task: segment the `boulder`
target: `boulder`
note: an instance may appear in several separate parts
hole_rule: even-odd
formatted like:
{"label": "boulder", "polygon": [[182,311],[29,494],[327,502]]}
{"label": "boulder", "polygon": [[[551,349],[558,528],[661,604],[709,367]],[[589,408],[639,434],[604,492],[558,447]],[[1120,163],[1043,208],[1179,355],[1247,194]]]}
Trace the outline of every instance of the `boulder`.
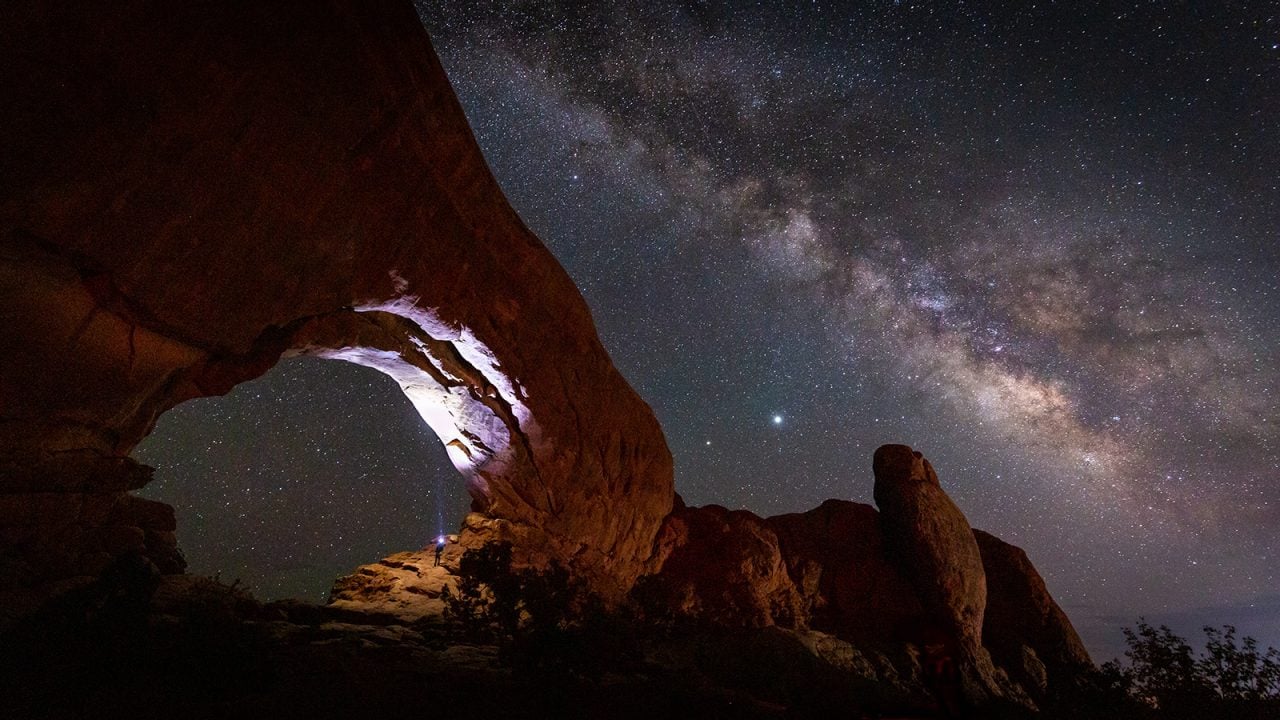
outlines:
{"label": "boulder", "polygon": [[805,627],[808,617],[808,608],[791,578],[781,552],[777,536],[761,518],[745,510],[730,511],[723,507],[714,505],[698,508],[679,507],[667,518],[655,542],[659,563],[658,572],[646,579],[643,590],[650,595],[646,600],[657,603],[676,614],[729,626],[764,627],[779,624],[790,627]]}
{"label": "boulder", "polygon": [[765,522],[779,539],[780,549],[791,577],[805,599],[809,612],[808,623],[814,628],[865,646],[899,643],[912,637],[912,629],[920,624],[923,610],[912,587],[896,566],[889,562],[876,510],[868,505],[838,500],[827,500],[817,508],[806,512],[769,517]]}
{"label": "boulder", "polygon": [[906,445],[885,445],[876,450],[873,461],[875,480],[874,490],[887,556],[902,572],[914,588],[931,620],[961,649],[972,651],[981,647],[983,619],[987,594],[986,578],[980,553],[967,519],[942,489],[933,468],[923,456]]}

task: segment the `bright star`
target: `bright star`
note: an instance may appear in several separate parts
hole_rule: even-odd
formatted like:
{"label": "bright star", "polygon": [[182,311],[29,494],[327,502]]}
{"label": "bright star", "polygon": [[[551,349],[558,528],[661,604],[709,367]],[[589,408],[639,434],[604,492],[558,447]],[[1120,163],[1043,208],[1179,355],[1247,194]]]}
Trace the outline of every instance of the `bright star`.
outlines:
{"label": "bright star", "polygon": [[782,424],[784,418],[779,414],[775,414],[772,418],[773,424],[778,425]]}

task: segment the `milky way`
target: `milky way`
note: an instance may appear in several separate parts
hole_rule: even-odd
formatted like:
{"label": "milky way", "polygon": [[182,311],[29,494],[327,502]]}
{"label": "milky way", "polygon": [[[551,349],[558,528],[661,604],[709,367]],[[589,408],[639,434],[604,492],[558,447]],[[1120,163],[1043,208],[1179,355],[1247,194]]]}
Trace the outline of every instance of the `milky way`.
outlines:
{"label": "milky way", "polygon": [[[1026,548],[1097,655],[1115,655],[1121,627],[1141,614],[1193,635],[1201,624],[1229,622],[1280,646],[1280,599],[1274,570],[1280,525],[1280,332],[1280,249],[1280,21],[1272,5],[1169,9],[1015,3],[1008,7],[870,2],[857,9],[820,5],[611,4],[597,8],[422,2],[418,7],[487,157],[511,202],[577,280],[616,364],[658,412],[676,458],[677,488],[692,505],[715,502],[767,514],[804,510],[831,496],[870,501],[870,451],[883,442],[906,442],[925,452],[972,523]],[[284,523],[231,517],[255,513],[237,494],[245,486],[269,495],[284,469],[244,456],[232,469],[195,471],[209,443],[166,440],[166,434],[226,438],[226,413],[254,412],[252,394],[280,397],[286,384],[345,401],[306,433],[326,433],[336,417],[356,418],[339,430],[373,457],[416,441],[411,418],[380,422],[387,393],[368,390],[370,378],[318,362],[273,372],[213,411],[187,405],[167,415],[139,455],[160,468],[153,496],[174,500],[182,515],[226,516],[224,538],[246,536],[270,553],[316,531],[304,515]],[[416,498],[395,523],[359,522],[360,550],[433,532],[435,506],[460,514],[460,482],[437,490],[443,454],[391,473],[379,492]],[[311,501],[333,464],[299,458],[290,503],[338,522],[344,500]],[[313,586],[271,586],[266,593],[322,593],[334,564],[364,562],[349,541],[343,557],[315,550]],[[181,538],[204,572],[231,565],[252,576],[259,559],[232,561],[192,533]],[[268,413],[250,421],[266,452],[284,435]],[[293,398],[269,412],[311,414],[317,399]],[[205,471],[198,490],[182,479]]]}

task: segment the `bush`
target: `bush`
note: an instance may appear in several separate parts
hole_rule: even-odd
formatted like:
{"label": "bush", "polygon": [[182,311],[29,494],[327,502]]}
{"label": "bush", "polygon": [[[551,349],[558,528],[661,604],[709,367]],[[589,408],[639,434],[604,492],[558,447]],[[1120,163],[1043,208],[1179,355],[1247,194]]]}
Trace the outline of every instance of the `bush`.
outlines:
{"label": "bush", "polygon": [[488,544],[477,550],[469,550],[460,558],[456,594],[446,586],[443,596],[445,604],[445,618],[458,624],[469,638],[479,641],[489,641],[511,636],[518,630],[520,614],[519,602],[520,598],[519,577],[511,572],[512,546],[505,542]]}
{"label": "bush", "polygon": [[593,679],[610,670],[631,670],[639,661],[638,643],[632,621],[619,612],[608,609],[600,597],[590,592],[562,566],[553,561],[544,571],[531,568],[512,570],[512,546],[507,542],[494,542],[465,553],[459,562],[457,592],[445,591],[445,618],[457,624],[471,641],[497,642],[504,660],[522,669],[568,674]]}
{"label": "bush", "polygon": [[1073,717],[1125,717],[1163,719],[1195,718],[1270,719],[1280,717],[1280,652],[1273,648],[1260,652],[1256,639],[1249,637],[1238,640],[1235,627],[1226,625],[1219,629],[1205,626],[1206,644],[1203,652],[1196,653],[1189,643],[1166,626],[1153,627],[1140,618],[1135,629],[1124,628],[1127,663],[1116,660],[1106,663],[1080,687],[1074,688],[1057,702],[1058,709]]}

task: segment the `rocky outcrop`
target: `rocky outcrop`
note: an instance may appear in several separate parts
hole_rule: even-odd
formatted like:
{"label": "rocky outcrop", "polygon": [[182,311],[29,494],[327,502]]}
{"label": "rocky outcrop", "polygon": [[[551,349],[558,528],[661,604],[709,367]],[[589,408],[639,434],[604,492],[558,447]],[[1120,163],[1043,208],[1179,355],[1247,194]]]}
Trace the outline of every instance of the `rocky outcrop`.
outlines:
{"label": "rocky outcrop", "polygon": [[189,398],[219,394],[296,353],[366,364],[391,375],[441,438],[486,521],[467,525],[462,544],[507,537],[529,551],[568,559],[577,571],[619,591],[640,572],[673,499],[670,455],[653,413],[612,366],[575,284],[507,203],[491,175],[410,2],[230,2],[209,6],[128,0],[106,6],[32,1],[4,9],[0,26],[0,82],[8,102],[0,120],[6,147],[0,194],[0,335],[11,341],[0,368],[0,591],[82,575],[100,565],[96,553],[165,543],[145,525],[109,525],[105,515],[150,476],[126,456],[165,410]]}
{"label": "rocky outcrop", "polygon": [[426,619],[440,619],[445,611],[444,593],[447,589],[456,591],[456,578],[451,572],[463,552],[456,544],[458,538],[454,535],[446,555],[437,565],[434,547],[420,550],[396,553],[375,563],[361,566],[351,574],[337,579],[331,589],[329,606],[337,609],[392,616],[410,622]]}
{"label": "rocky outcrop", "polygon": [[958,678],[956,707],[984,705],[993,697],[1019,699],[1019,689],[998,673],[981,639],[988,592],[986,575],[978,545],[966,517],[942,489],[934,469],[922,454],[905,445],[886,445],[877,449],[872,462],[875,476],[874,497],[881,511],[880,520],[888,557],[909,580],[924,609],[927,621],[920,626],[916,640],[926,647],[942,667],[954,665]]}
{"label": "rocky outcrop", "polygon": [[[45,597],[85,585],[122,555],[146,554],[161,572],[177,573],[185,569],[185,561],[176,546],[174,511],[170,506],[118,492],[52,492],[0,493],[0,540],[11,550],[0,557],[0,628],[36,609]],[[23,553],[12,552],[12,548],[23,548]]]}
{"label": "rocky outcrop", "polygon": [[750,627],[763,627],[777,623],[789,626],[804,626],[808,613],[800,594],[789,574],[777,536],[760,517],[746,511],[731,511],[719,506],[688,508],[680,505],[666,520],[655,543],[661,563],[660,573],[649,581],[648,591],[656,595],[649,600],[674,613],[696,617],[718,623]]}
{"label": "rocky outcrop", "polygon": [[966,649],[981,647],[981,635],[987,595],[986,579],[981,557],[971,529],[963,514],[943,490],[932,467],[921,454],[904,445],[886,445],[876,450],[873,463],[875,477],[874,496],[881,513],[880,522],[888,557],[910,581],[926,612],[945,634]]}
{"label": "rocky outcrop", "polygon": [[876,510],[869,505],[829,499],[819,507],[804,513],[770,517],[765,521],[776,534],[789,572],[808,607],[808,624],[816,629],[832,633],[865,646],[901,644],[921,622],[922,608],[906,578],[888,561]]}
{"label": "rocky outcrop", "polygon": [[1068,678],[1093,665],[1090,656],[1066,615],[1052,598],[1043,580],[1023,550],[981,530],[974,531],[988,580],[988,596],[983,629],[983,642],[1001,667],[1028,689],[1044,691],[1050,678]]}
{"label": "rocky outcrop", "polygon": [[943,490],[928,460],[907,446],[890,444],[879,449],[873,462],[879,508],[834,499],[809,512],[765,518],[716,506],[697,508],[677,507],[657,537],[654,573],[641,579],[638,600],[705,621],[745,627],[776,626],[827,633],[867,653],[914,647],[912,666],[923,664],[925,677],[955,695],[956,708],[1000,700],[1025,705],[1044,695],[1049,677],[1072,677],[1091,664],[1076,635],[1022,551],[974,529]]}

